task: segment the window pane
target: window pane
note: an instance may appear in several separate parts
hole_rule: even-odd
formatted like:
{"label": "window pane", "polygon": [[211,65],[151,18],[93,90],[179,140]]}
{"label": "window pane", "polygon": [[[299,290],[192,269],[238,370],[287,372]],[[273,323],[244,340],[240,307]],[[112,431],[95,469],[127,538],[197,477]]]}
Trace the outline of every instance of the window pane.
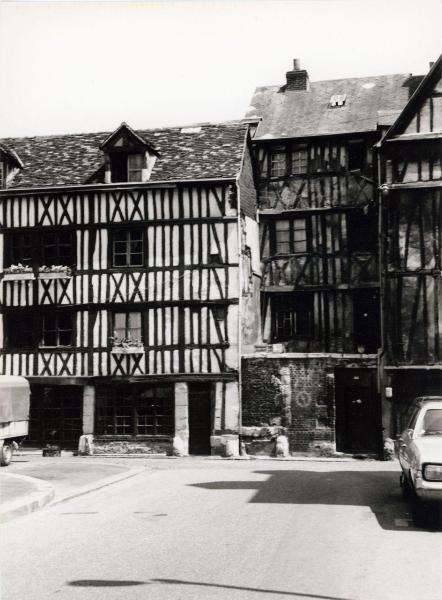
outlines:
{"label": "window pane", "polygon": [[116,254],[114,257],[114,266],[127,266],[127,259],[126,254]]}
{"label": "window pane", "polygon": [[64,346],[68,346],[72,345],[72,331],[70,330],[64,330],[59,332],[59,344]]}
{"label": "window pane", "polygon": [[286,157],[285,153],[281,152],[276,152],[271,155],[271,177],[285,175],[286,169]]}
{"label": "window pane", "polygon": [[143,156],[140,152],[136,154],[129,154],[128,157],[128,165],[130,169],[141,169],[143,165]]}

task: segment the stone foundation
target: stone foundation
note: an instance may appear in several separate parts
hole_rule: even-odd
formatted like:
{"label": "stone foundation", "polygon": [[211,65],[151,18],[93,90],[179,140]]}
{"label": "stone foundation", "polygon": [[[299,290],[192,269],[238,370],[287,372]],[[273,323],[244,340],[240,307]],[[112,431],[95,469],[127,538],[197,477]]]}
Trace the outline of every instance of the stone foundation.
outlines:
{"label": "stone foundation", "polygon": [[108,454],[147,454],[145,455],[157,454],[172,455],[172,439],[154,440],[114,440],[107,440],[98,438],[94,438],[93,443],[93,455]]}

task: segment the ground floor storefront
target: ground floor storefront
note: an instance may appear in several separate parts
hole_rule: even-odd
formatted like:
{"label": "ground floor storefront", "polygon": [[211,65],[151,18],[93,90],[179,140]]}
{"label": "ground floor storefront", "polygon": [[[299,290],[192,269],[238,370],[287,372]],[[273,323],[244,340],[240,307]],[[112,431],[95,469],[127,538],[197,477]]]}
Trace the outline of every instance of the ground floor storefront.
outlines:
{"label": "ground floor storefront", "polygon": [[77,449],[84,454],[127,453],[188,455],[239,454],[239,421],[240,415],[238,382],[232,378],[221,380],[194,377],[191,381],[181,380],[154,380],[122,377],[116,380],[100,379],[86,381],[73,378],[52,378],[46,381],[30,379],[31,393],[30,430],[28,444],[34,446],[54,445],[68,449]]}

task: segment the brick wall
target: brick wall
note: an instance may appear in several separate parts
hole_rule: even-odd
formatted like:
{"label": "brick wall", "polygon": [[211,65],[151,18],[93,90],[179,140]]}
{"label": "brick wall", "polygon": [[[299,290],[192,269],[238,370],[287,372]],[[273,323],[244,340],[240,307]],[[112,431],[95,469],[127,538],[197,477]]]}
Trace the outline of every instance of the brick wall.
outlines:
{"label": "brick wall", "polygon": [[242,364],[242,427],[268,427],[280,425],[288,437],[291,451],[307,451],[319,446],[328,445],[333,448],[335,441],[335,410],[334,371],[335,367],[355,366],[374,366],[372,362],[341,358],[328,357],[312,358],[291,358],[263,356],[244,358]]}

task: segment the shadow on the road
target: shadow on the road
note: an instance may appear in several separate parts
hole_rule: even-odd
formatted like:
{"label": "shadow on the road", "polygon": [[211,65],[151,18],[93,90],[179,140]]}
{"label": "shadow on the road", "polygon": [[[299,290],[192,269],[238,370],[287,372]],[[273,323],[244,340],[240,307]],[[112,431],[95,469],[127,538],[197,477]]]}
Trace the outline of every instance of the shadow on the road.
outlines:
{"label": "shadow on the road", "polygon": [[141,585],[147,585],[152,583],[156,583],[174,585],[200,586],[212,588],[220,588],[230,590],[248,591],[253,592],[269,594],[281,595],[300,598],[312,598],[316,600],[351,600],[347,598],[306,593],[265,589],[239,586],[190,581],[174,579],[163,579],[159,578],[148,581],[118,580],[76,580],[68,582],[68,585],[76,587],[119,587]]}
{"label": "shadow on the road", "polygon": [[255,503],[269,503],[350,506],[369,506],[380,525],[385,530],[409,531],[414,529],[410,521],[408,505],[402,501],[399,488],[398,473],[390,471],[330,471],[324,472],[301,470],[274,470],[270,471],[255,471],[259,475],[269,475],[265,481],[221,481],[193,484],[193,486],[213,490],[238,490],[255,489],[256,492],[248,502]]}
{"label": "shadow on the road", "polygon": [[301,598],[312,598],[316,600],[351,600],[347,598],[328,596],[298,592],[294,592],[275,590],[239,586],[218,584],[170,579],[153,579],[150,581],[166,584],[185,585],[221,588],[229,590],[235,590],[246,591],[269,594],[282,595]]}
{"label": "shadow on the road", "polygon": [[68,585],[76,587],[122,587],[129,586],[144,585],[149,582],[138,581],[132,580],[104,580],[86,579],[84,580],[79,580],[69,581]]}

